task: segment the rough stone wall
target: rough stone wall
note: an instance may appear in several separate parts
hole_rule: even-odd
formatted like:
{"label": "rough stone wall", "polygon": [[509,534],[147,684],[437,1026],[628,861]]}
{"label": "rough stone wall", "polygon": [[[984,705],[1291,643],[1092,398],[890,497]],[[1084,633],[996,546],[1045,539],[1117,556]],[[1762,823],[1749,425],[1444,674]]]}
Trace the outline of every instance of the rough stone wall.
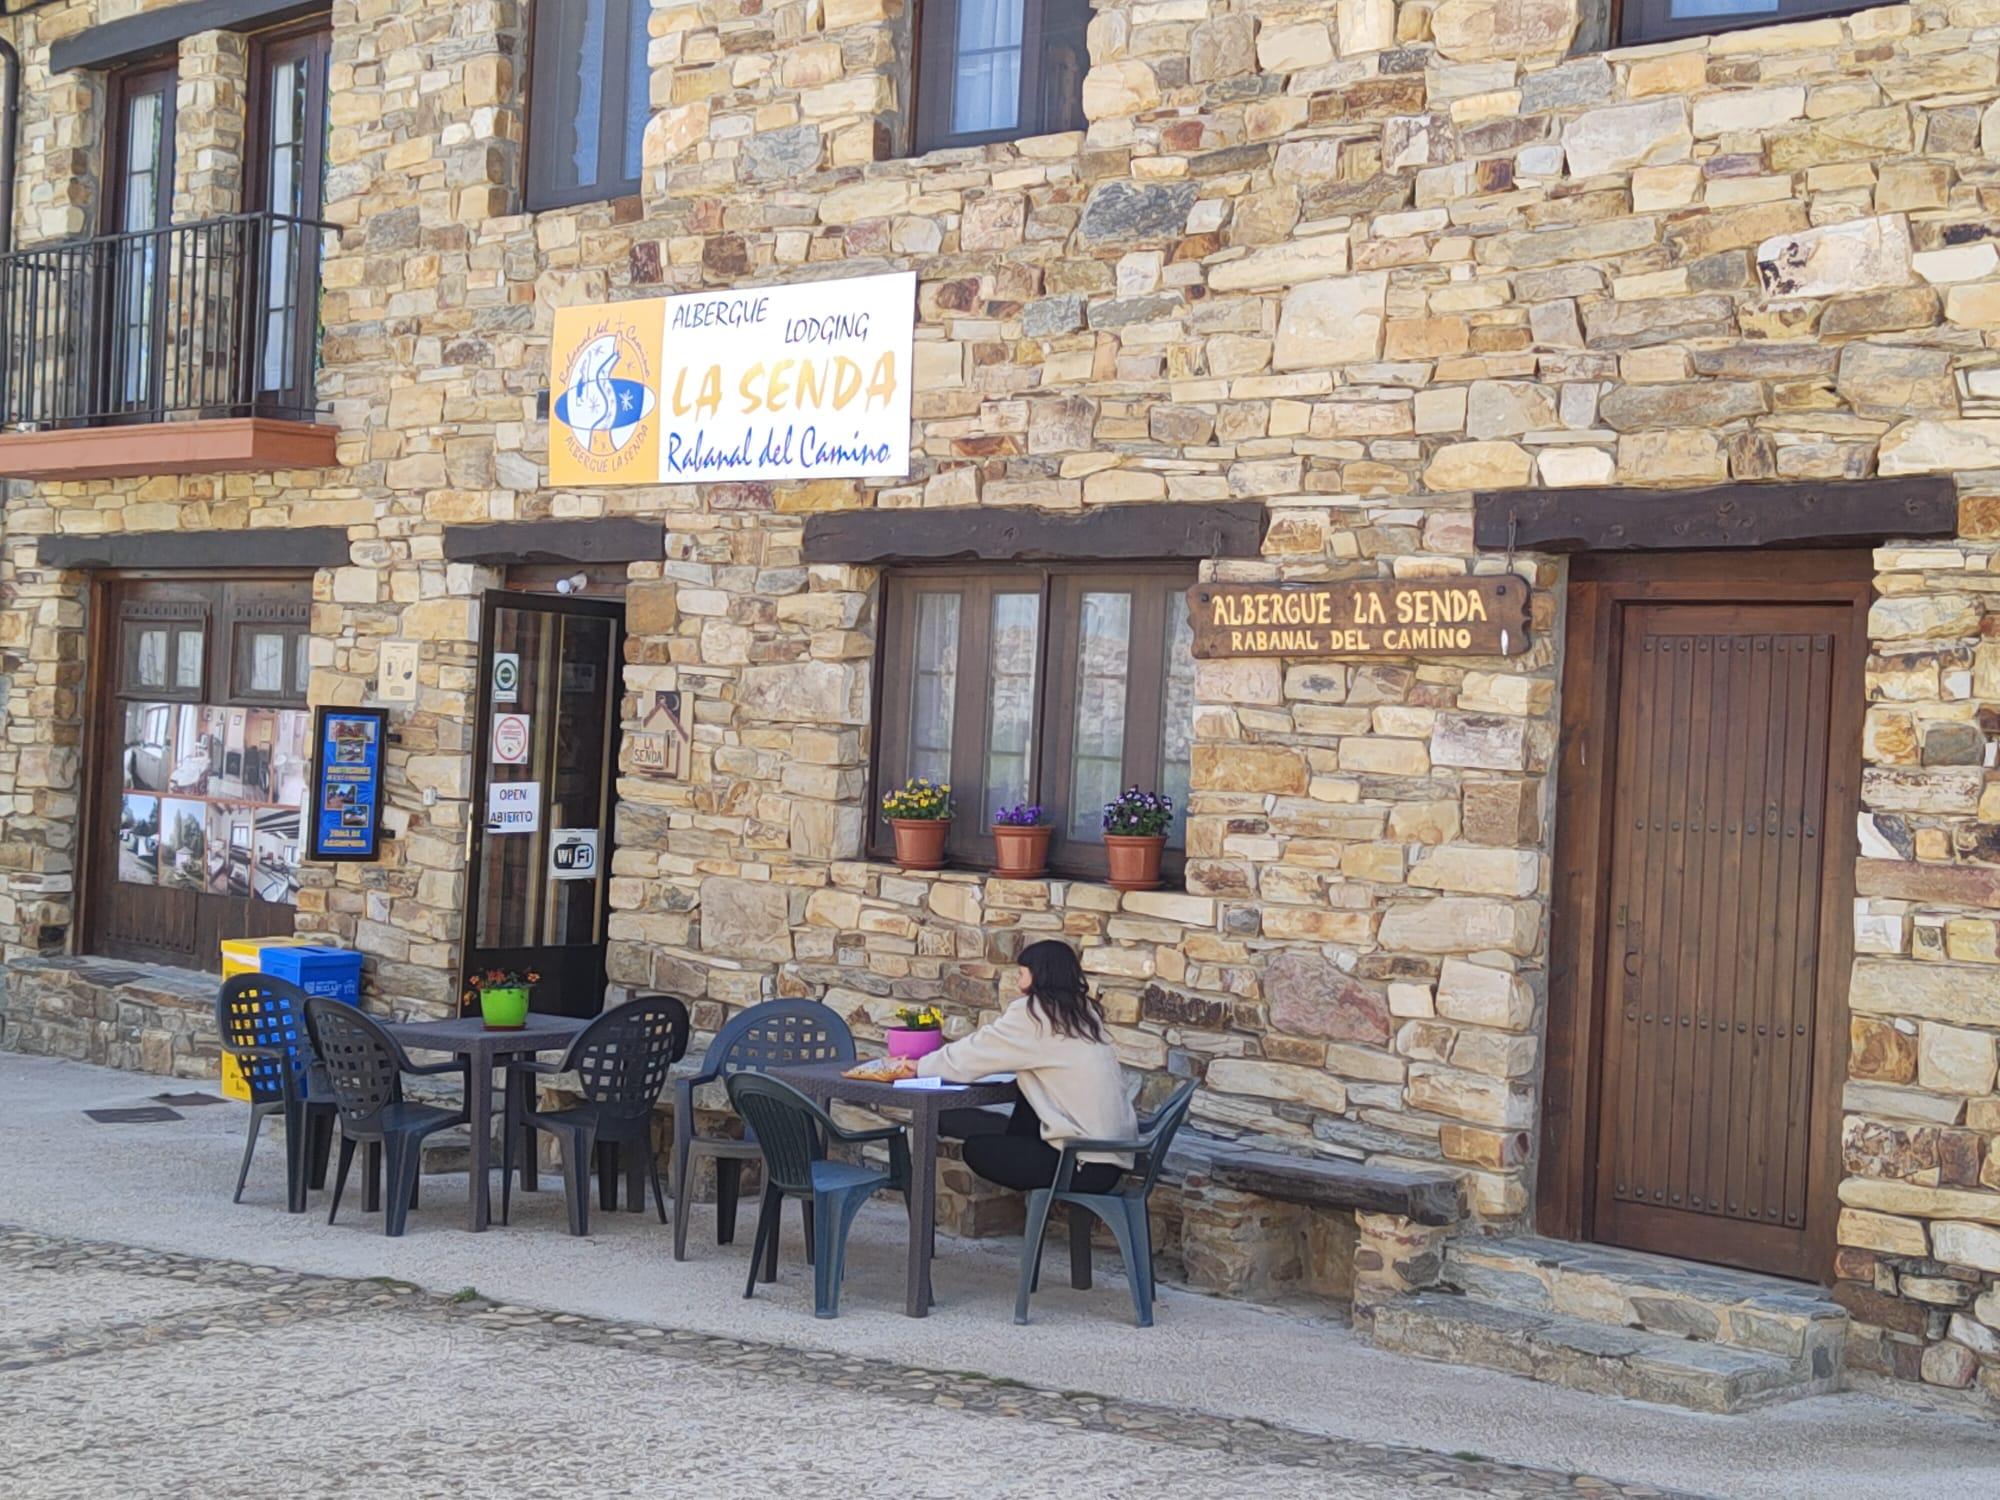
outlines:
{"label": "rough stone wall", "polygon": [[[1535,584],[1536,648],[1510,662],[1203,663],[1186,892],[1124,898],[1093,884],[908,876],[862,860],[877,575],[800,561],[802,515],[829,508],[1263,499],[1272,515],[1263,557],[1208,565],[1217,579],[1406,576],[1503,568],[1470,545],[1473,488],[1957,472],[1965,499],[1957,542],[1883,551],[1871,696],[1841,1271],[1868,1361],[1951,1385],[2000,1379],[2000,1173],[1992,1092],[2000,987],[1985,735],[2000,689],[1985,660],[1987,576],[2000,532],[2000,249],[2000,2],[1929,3],[1568,59],[1578,17],[1564,0],[1108,3],[1092,20],[1087,132],[896,160],[908,115],[895,0],[659,5],[652,15],[653,104],[642,197],[539,216],[519,215],[523,7],[344,0],[335,7],[324,381],[345,467],[330,474],[43,487],[11,503],[0,642],[13,683],[4,754],[21,762],[0,847],[17,866],[0,917],[11,952],[61,935],[64,819],[73,804],[81,596],[29,564],[37,532],[312,523],[349,526],[354,564],[319,578],[313,700],[364,699],[382,637],[423,639],[420,696],[391,758],[389,858],[312,877],[300,924],[360,943],[378,991],[414,1008],[448,1004],[459,931],[478,593],[494,575],[440,558],[449,521],[643,513],[668,519],[666,556],[631,569],[628,729],[656,687],[689,695],[696,755],[685,780],[625,770],[614,867],[613,979],[694,997],[700,1024],[768,994],[820,994],[869,1025],[907,999],[942,999],[960,1029],[998,1002],[998,977],[1021,937],[1059,931],[1081,942],[1135,1066],[1201,1077],[1204,1125],[1359,1158],[1449,1164],[1495,1226],[1526,1221],[1538,1109],[1561,571],[1550,559],[1515,559]],[[920,272],[915,467],[910,480],[552,492],[535,407],[557,304],[896,267]],[[72,78],[34,98],[21,213],[47,234],[83,229],[95,89]],[[81,5],[21,18],[31,68]]]}
{"label": "rough stone wall", "polygon": [[[1434,7],[1106,7],[1093,22],[1088,135],[846,169],[840,109],[880,95],[880,80],[838,82],[829,45],[792,101],[758,62],[723,63],[731,37],[777,19],[672,11],[672,104],[656,121],[648,219],[631,282],[682,288],[922,259],[918,408],[924,466],[874,505],[1041,505],[1259,496],[1273,511],[1264,558],[1208,570],[1230,580],[1496,568],[1471,552],[1466,499],[1475,487],[1963,474],[1963,541],[1883,553],[1870,690],[1905,733],[1894,750],[1871,712],[1865,798],[1905,846],[1863,869],[1862,948],[1855,996],[1911,1053],[1900,1087],[1870,1077],[1858,1018],[1844,1199],[1881,1206],[1844,1217],[1841,1268],[1865,1363],[1963,1385],[1995,1354],[1991,1195],[1938,1196],[1925,1127],[1954,1125],[1960,1172],[1988,1173],[1994,1028],[1978,1025],[1979,974],[1941,985],[1930,1038],[1963,1066],[1919,1073],[1908,969],[1955,902],[1991,921],[1984,875],[1941,887],[1927,865],[1976,863],[1984,739],[1971,663],[1994,534],[1992,370],[1998,9],[1906,7],[1569,60],[1566,7],[1452,2]],[[770,993],[821,994],[862,1021],[918,996],[972,1011],[998,1003],[994,979],[1023,936],[1060,931],[1082,940],[1134,1065],[1202,1075],[1205,1124],[1382,1160],[1442,1161],[1464,1170],[1481,1213],[1516,1223],[1526,1211],[1544,992],[1556,570],[1536,559],[1538,649],[1516,663],[1210,663],[1200,669],[1188,893],[1123,900],[1095,885],[906,876],[860,861],[876,578],[862,569],[797,569],[795,510],[868,503],[867,485],[713,487],[682,527],[656,608],[679,685],[696,696],[697,771],[687,788],[629,777],[613,922],[620,977],[742,1002]]]}

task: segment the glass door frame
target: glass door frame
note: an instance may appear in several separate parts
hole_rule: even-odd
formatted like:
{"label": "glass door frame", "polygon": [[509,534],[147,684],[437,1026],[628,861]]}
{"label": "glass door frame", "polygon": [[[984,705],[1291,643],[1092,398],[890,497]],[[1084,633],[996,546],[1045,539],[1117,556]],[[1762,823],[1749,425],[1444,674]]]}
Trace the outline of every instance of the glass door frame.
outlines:
{"label": "glass door frame", "polygon": [[[104,138],[105,183],[100,198],[99,236],[106,251],[98,266],[94,302],[102,325],[95,331],[98,348],[94,370],[98,395],[90,404],[108,422],[155,421],[165,395],[165,356],[169,338],[166,258],[170,251],[176,164],[178,58],[173,54],[117,69],[108,80]],[[133,106],[141,98],[158,98],[158,135],[151,165],[154,199],[151,224],[129,226],[132,167],[130,132]],[[133,392],[127,382],[134,353],[127,332],[137,327],[144,339],[142,389]],[[126,322],[127,301],[136,294],[146,301],[141,323]]]}
{"label": "glass door frame", "polygon": [[[317,222],[323,218],[326,151],[329,132],[331,21],[323,14],[258,34],[252,40],[246,113],[244,211]],[[271,222],[245,229],[258,243],[245,246],[241,344],[249,394],[258,410],[299,418],[311,402],[319,348],[320,232]],[[289,63],[303,64],[305,133],[298,145],[297,202],[274,204],[272,81],[274,70]],[[265,346],[271,309],[266,303],[281,278],[286,284],[290,347],[282,354],[282,385],[272,387],[265,380]],[[281,268],[274,263],[281,254],[290,264]]]}
{"label": "glass door frame", "polygon": [[[507,589],[489,589],[481,599],[476,705],[473,723],[473,776],[468,816],[466,875],[459,950],[460,995],[467,974],[485,966],[534,967],[543,977],[533,1003],[537,1011],[559,1011],[561,998],[582,981],[598,1003],[584,1015],[596,1015],[603,1009],[610,902],[610,873],[618,803],[617,784],[622,749],[625,610],[623,599],[592,599]],[[492,666],[497,612],[506,607],[555,615],[606,619],[611,622],[610,675],[602,690],[606,746],[599,841],[599,941],[593,945],[482,948],[478,943],[484,852],[487,788],[491,768]],[[592,952],[595,959],[578,961],[577,954]]]}

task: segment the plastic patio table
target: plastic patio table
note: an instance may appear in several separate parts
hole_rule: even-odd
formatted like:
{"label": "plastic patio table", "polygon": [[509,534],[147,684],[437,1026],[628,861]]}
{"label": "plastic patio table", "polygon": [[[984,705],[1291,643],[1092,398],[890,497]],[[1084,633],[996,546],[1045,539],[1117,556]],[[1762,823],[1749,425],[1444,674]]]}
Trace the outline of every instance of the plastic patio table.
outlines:
{"label": "plastic patio table", "polygon": [[446,1020],[394,1024],[385,1028],[406,1051],[442,1052],[465,1057],[468,1064],[468,1107],[470,1140],[468,1229],[476,1233],[487,1229],[490,1219],[492,1148],[493,1072],[506,1058],[565,1048],[589,1023],[588,1019],[530,1012],[521,1029],[489,1030],[478,1015]]}
{"label": "plastic patio table", "polygon": [[911,1177],[911,1220],[907,1263],[906,1314],[920,1318],[926,1316],[932,1301],[931,1265],[936,1213],[936,1171],[940,1115],[945,1111],[1013,1102],[1017,1093],[1015,1083],[981,1083],[933,1089],[905,1089],[886,1083],[845,1078],[842,1070],[854,1064],[833,1062],[767,1069],[768,1075],[789,1084],[824,1107],[837,1100],[879,1111],[903,1111],[909,1114]]}

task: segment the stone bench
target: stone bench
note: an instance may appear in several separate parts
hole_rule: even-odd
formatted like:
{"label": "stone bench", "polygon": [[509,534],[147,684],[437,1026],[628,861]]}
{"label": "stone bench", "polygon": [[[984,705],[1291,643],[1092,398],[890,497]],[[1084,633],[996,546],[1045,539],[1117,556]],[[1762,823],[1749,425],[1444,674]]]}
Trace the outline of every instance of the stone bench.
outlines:
{"label": "stone bench", "polygon": [[1461,1186],[1449,1171],[1378,1165],[1250,1147],[1192,1129],[1182,1130],[1169,1156],[1163,1180],[1177,1188],[1181,1258],[1188,1283],[1204,1289],[1261,1300],[1293,1293],[1353,1302],[1359,1312],[1392,1295],[1433,1285],[1441,1272],[1444,1242],[1464,1214]]}
{"label": "stone bench", "polygon": [[[1441,1272],[1443,1243],[1464,1215],[1463,1189],[1450,1171],[1380,1165],[1250,1147],[1186,1125],[1177,1136],[1156,1192],[1157,1246],[1167,1260],[1178,1259],[1186,1282],[1203,1290],[1261,1299],[1292,1294],[1351,1301],[1364,1310],[1385,1297],[1433,1285]],[[1013,1232],[1019,1229],[1019,1195],[993,1188],[967,1173],[953,1153],[942,1164],[947,1192],[967,1233]],[[961,1137],[1005,1130],[1005,1109],[948,1111],[943,1121],[947,1136]]]}

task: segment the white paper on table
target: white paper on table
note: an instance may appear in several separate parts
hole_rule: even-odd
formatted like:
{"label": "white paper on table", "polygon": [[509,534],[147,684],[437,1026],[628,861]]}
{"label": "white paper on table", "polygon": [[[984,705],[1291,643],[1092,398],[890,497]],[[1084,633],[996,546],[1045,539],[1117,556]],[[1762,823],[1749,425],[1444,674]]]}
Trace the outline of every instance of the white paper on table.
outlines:
{"label": "white paper on table", "polygon": [[932,1077],[913,1077],[894,1080],[893,1087],[901,1089],[926,1090],[957,1090],[965,1088],[964,1084],[948,1082],[940,1078]]}

